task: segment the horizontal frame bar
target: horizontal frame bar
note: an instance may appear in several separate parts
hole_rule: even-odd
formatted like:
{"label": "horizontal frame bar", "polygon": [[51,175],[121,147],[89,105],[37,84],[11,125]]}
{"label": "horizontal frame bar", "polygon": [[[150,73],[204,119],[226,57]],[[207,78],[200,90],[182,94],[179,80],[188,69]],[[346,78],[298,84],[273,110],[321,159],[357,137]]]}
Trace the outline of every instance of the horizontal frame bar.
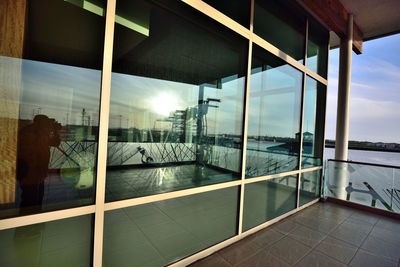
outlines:
{"label": "horizontal frame bar", "polygon": [[82,207],[66,209],[48,212],[41,213],[32,215],[22,216],[5,219],[0,220],[0,230],[4,230],[18,227],[41,223],[53,221],[63,219],[80,216],[84,215],[93,214],[95,213],[95,205],[86,206]]}

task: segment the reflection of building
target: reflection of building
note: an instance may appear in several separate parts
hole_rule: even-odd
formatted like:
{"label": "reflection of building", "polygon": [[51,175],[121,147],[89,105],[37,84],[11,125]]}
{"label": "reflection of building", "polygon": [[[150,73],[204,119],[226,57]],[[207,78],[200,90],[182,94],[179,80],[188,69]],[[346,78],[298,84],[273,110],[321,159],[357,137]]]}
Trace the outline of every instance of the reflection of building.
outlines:
{"label": "reflection of building", "polygon": [[[341,64],[338,130],[338,154],[345,155],[348,97],[352,46],[358,54],[362,49],[362,20],[354,20],[346,6],[356,5],[372,7],[367,4],[344,0],[323,1],[300,1],[240,0],[234,1],[184,0],[125,1],[121,0],[1,0],[0,5],[0,115],[0,247],[0,266],[29,266],[38,263],[49,266],[59,266],[67,263],[72,266],[161,266],[170,264],[185,265],[241,239],[318,201],[321,196],[321,184],[327,81],[328,48],[339,45],[338,35],[341,39]],[[27,217],[19,217],[18,186],[16,169],[19,125],[25,123],[20,115],[22,110],[30,110],[39,106],[48,117],[67,116],[60,147],[52,149],[51,161],[45,182],[43,204],[38,213],[27,209]],[[367,39],[400,30],[396,27],[378,32],[365,32]],[[99,126],[91,121],[98,116]]]}

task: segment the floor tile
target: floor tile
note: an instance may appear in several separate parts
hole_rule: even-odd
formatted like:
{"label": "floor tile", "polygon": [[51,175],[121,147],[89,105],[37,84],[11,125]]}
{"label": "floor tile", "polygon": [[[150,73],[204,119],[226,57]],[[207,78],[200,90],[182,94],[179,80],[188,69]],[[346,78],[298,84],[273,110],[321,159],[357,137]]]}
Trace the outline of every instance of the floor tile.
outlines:
{"label": "floor tile", "polygon": [[386,258],[371,254],[363,250],[359,250],[353,259],[350,264],[350,266],[355,267],[397,267],[398,263],[398,262],[393,261]]}
{"label": "floor tile", "polygon": [[368,236],[367,238],[362,245],[362,249],[363,249],[371,253],[371,254],[383,256],[391,258],[396,261],[400,261],[400,239],[395,242],[387,242],[380,238],[379,238],[372,236]]}
{"label": "floor tile", "polygon": [[334,238],[328,236],[314,249],[321,252],[325,254],[346,264],[348,264],[351,260],[357,251],[357,247],[354,246]]}
{"label": "floor tile", "polygon": [[285,219],[285,220],[280,221],[274,224],[271,228],[285,235],[289,233],[293,230],[298,227],[298,224],[297,224],[289,219]]}
{"label": "floor tile", "polygon": [[245,260],[238,265],[236,266],[241,267],[265,267],[269,266],[274,267],[289,267],[290,265],[284,262],[275,256],[271,254],[268,250],[263,249],[251,257],[250,257]]}
{"label": "floor tile", "polygon": [[285,236],[281,233],[272,229],[268,228],[263,230],[262,230],[252,236],[253,242],[257,244],[258,246],[263,247],[268,247],[270,246]]}
{"label": "floor tile", "polygon": [[377,222],[380,218],[381,217],[368,212],[359,211],[355,211],[349,218],[349,219],[353,219],[359,221],[363,221],[372,224],[376,224]]}
{"label": "floor tile", "polygon": [[331,236],[351,244],[355,246],[360,246],[367,236],[371,228],[371,227],[364,225],[348,222],[344,222],[344,223],[340,225],[331,232],[328,234]]}
{"label": "floor tile", "polygon": [[317,251],[313,251],[307,255],[298,262],[295,266],[302,267],[323,267],[327,266],[332,267],[341,267],[341,266],[345,267],[346,265],[321,253]]}
{"label": "floor tile", "polygon": [[379,227],[387,229],[395,232],[400,233],[400,220],[396,219],[389,218],[383,217],[377,222],[376,226]]}
{"label": "floor tile", "polygon": [[213,255],[207,257],[190,265],[190,266],[195,267],[228,267],[233,266],[230,264],[217,254],[213,254]]}
{"label": "floor tile", "polygon": [[228,262],[232,264],[236,264],[240,262],[247,257],[248,257],[255,254],[259,249],[260,251],[260,246],[259,246],[251,240],[247,238],[245,238],[245,239],[238,242],[226,248],[225,248],[218,252],[218,254]]}
{"label": "floor tile", "polygon": [[288,236],[308,246],[313,247],[319,243],[325,236],[325,234],[312,230],[309,228],[304,226],[300,226],[290,232]]}
{"label": "floor tile", "polygon": [[289,264],[292,265],[294,264],[304,256],[311,250],[311,248],[299,242],[294,239],[287,236],[277,242],[270,250],[271,254],[275,256]]}

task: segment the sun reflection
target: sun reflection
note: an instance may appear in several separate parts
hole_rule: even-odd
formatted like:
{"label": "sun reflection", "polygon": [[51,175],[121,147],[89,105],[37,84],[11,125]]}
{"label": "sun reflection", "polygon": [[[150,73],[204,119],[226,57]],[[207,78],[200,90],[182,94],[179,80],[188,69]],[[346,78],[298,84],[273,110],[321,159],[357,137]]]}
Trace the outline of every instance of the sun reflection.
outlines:
{"label": "sun reflection", "polygon": [[177,109],[176,99],[172,96],[164,93],[159,95],[152,100],[152,102],[153,110],[159,114],[164,116],[168,116],[171,112]]}

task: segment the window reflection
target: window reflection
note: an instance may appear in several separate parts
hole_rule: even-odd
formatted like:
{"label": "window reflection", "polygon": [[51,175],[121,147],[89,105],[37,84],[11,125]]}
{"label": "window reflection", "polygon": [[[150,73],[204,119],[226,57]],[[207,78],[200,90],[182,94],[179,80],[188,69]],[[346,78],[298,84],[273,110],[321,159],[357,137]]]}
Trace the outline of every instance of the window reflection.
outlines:
{"label": "window reflection", "polygon": [[[93,187],[95,180],[95,163],[97,147],[98,115],[104,32],[104,14],[93,13],[83,1],[73,1],[51,0],[38,0],[34,1],[20,1],[16,8],[1,9],[0,14],[7,22],[8,27],[1,27],[0,36],[6,45],[0,47],[0,217],[9,217],[89,204],[93,202]],[[95,4],[104,9],[104,2],[99,0]],[[7,0],[7,6],[11,7],[12,1]]]}
{"label": "window reflection", "polygon": [[299,204],[300,206],[314,200],[320,196],[320,188],[321,170],[317,170],[317,171],[308,172],[304,173],[301,174],[300,189],[300,193]]}
{"label": "window reflection", "polygon": [[326,97],[325,86],[319,83],[315,80],[307,76],[306,81],[304,111],[303,141],[302,148],[303,146],[302,157],[302,168],[307,168],[322,165],[322,156],[324,140],[324,131],[325,109]]}
{"label": "window reflection", "polygon": [[[247,49],[247,42],[232,32],[189,7],[173,1],[157,1],[153,3],[145,1],[117,1],[117,15],[125,15],[149,31],[143,33],[116,23],[113,65],[109,130],[107,185],[107,201],[152,194],[234,180],[239,178],[240,167],[243,103]],[[162,2],[177,12],[172,13],[162,7]]]}
{"label": "window reflection", "polygon": [[246,170],[246,177],[252,177],[294,170],[298,168],[299,136],[300,112],[302,78],[302,74],[289,65],[285,64],[264,50],[255,45],[253,53],[251,83],[249,105],[249,115]]}
{"label": "window reflection", "polygon": [[243,231],[245,231],[288,212],[296,207],[297,189],[297,175],[290,175],[292,176],[287,176],[254,183],[247,184],[245,185],[243,217]]}

